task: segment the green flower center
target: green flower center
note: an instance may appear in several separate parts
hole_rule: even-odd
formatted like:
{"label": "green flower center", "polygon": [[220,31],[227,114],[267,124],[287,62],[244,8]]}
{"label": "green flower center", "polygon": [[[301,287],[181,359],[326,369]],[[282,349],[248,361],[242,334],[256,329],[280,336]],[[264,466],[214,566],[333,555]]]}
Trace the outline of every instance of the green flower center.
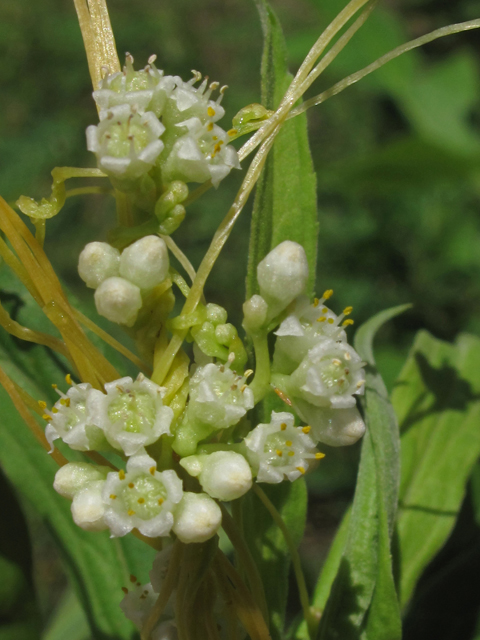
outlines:
{"label": "green flower center", "polygon": [[124,505],[129,515],[135,515],[144,520],[148,520],[160,514],[162,510],[164,501],[167,497],[167,492],[163,483],[159,480],[155,478],[146,476],[139,476],[128,482],[122,492],[122,497]]}
{"label": "green flower center", "polygon": [[140,433],[147,429],[151,429],[154,425],[156,414],[156,408],[154,400],[147,392],[138,392],[123,393],[116,397],[110,404],[108,410],[108,417],[113,424],[120,421],[124,426],[124,431],[135,433]]}

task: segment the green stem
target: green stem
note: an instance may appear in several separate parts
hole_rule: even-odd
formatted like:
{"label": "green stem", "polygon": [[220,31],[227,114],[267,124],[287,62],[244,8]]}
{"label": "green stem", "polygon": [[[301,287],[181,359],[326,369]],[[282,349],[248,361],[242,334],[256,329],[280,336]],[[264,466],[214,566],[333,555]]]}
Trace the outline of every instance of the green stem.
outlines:
{"label": "green stem", "polygon": [[252,594],[261,609],[264,620],[268,625],[268,609],[262,580],[259,571],[242,534],[238,529],[232,517],[222,503],[219,503],[222,513],[222,527],[230,540],[233,546],[241,568],[245,571]]}
{"label": "green stem", "polygon": [[268,340],[266,331],[252,335],[252,339],[255,355],[255,375],[249,387],[253,393],[255,405],[263,399],[270,388],[270,355],[268,345]]}
{"label": "green stem", "polygon": [[269,512],[272,518],[281,531],[284,537],[290,552],[293,567],[297,583],[302,608],[304,616],[309,632],[310,638],[315,638],[316,632],[318,625],[318,620],[310,607],[309,596],[299,554],[292,537],[280,514],[274,505],[258,484],[253,484],[253,490]]}

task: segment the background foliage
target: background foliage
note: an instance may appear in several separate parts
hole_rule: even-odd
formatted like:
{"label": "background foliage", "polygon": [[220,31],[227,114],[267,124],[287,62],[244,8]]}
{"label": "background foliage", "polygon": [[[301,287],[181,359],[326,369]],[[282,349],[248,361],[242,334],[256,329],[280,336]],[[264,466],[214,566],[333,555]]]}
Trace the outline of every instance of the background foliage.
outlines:
{"label": "background foliage", "polygon": [[[407,55],[309,113],[310,139],[317,181],[320,232],[318,251],[317,289],[334,288],[334,310],[352,303],[357,324],[383,309],[411,301],[413,309],[391,321],[379,334],[374,357],[390,390],[419,328],[425,328],[438,339],[451,341],[461,332],[480,333],[480,222],[479,213],[480,125],[479,36],[474,32],[449,38]],[[70,2],[19,0],[0,4],[1,105],[0,114],[0,193],[9,201],[23,194],[37,198],[50,192],[50,170],[56,165],[93,166],[93,158],[85,150],[84,129],[96,119],[80,33]],[[480,473],[474,466],[478,455],[478,415],[471,418],[471,430],[462,436],[471,444],[468,461],[455,450],[458,416],[478,391],[455,378],[461,363],[461,342],[454,348],[430,337],[418,338],[407,366],[425,373],[425,362],[448,369],[440,380],[433,373],[421,404],[452,397],[453,425],[443,424],[445,436],[430,444],[431,462],[415,459],[426,477],[412,478],[403,470],[400,498],[425,491],[441,451],[446,464],[431,482],[439,494],[449,489],[446,472],[462,467],[465,480],[474,467],[473,482],[465,500],[463,486],[434,508],[445,511],[443,526],[411,571],[416,579],[438,551],[443,548],[415,590],[403,582],[405,638],[473,638],[480,595],[480,499]],[[130,50],[141,65],[153,51],[158,54],[158,66],[186,78],[193,67],[230,86],[224,102],[228,121],[244,105],[261,100],[259,73],[263,39],[254,3],[243,0],[163,0],[111,0],[110,7],[119,52]],[[44,639],[75,638],[68,624],[84,639],[89,630],[67,582],[45,524],[32,512],[27,518],[35,544],[30,546],[25,515],[5,481],[0,492],[3,515],[0,530],[1,573],[9,578],[0,587],[0,640],[40,638],[40,627],[52,625]],[[442,25],[478,17],[478,4],[472,0],[404,0],[383,3],[316,86],[316,93],[400,43]],[[358,447],[328,452],[324,465],[309,479],[310,499],[309,521],[302,551],[312,586],[324,560],[334,532],[353,493],[358,461]],[[46,247],[52,262],[75,295],[91,309],[91,297],[78,278],[74,259],[87,241],[104,238],[113,214],[110,201],[101,196],[69,200],[62,214],[50,222]],[[320,31],[344,4],[338,0],[276,0],[273,4],[284,28],[290,67],[296,68]],[[230,297],[229,291],[244,292],[250,212],[244,213],[208,283],[207,296],[227,308],[233,322],[238,320],[244,296]],[[217,193],[210,193],[192,208],[176,239],[197,266],[239,183],[239,176],[231,176]],[[396,386],[393,398],[401,426],[408,407],[415,406],[415,391]],[[408,538],[401,539],[402,525],[416,513],[400,509],[399,544],[409,545]],[[428,441],[429,415],[421,417],[421,434]],[[12,294],[15,288],[1,274],[3,294]],[[292,617],[298,609],[293,588],[290,605]],[[52,615],[61,602],[61,614],[53,620]],[[429,531],[429,522],[413,523]],[[440,490],[435,478],[444,478]]]}

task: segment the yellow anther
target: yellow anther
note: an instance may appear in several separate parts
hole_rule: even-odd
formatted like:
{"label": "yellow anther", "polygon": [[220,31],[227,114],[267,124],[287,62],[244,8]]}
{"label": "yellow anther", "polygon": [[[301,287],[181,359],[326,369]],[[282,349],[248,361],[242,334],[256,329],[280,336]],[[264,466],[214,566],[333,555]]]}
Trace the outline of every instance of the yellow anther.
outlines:
{"label": "yellow anther", "polygon": [[141,497],[142,498],[140,498],[136,501],[140,504],[144,504],[145,503],[145,499]]}
{"label": "yellow anther", "polygon": [[131,516],[135,515],[135,511],[131,509],[129,509],[127,513],[129,515],[127,516]]}
{"label": "yellow anther", "polygon": [[216,113],[214,109],[210,106],[209,106],[207,110],[208,116],[211,117],[215,116]]}
{"label": "yellow anther", "polygon": [[288,440],[285,442],[286,446],[291,447],[293,443],[292,442],[291,440]]}
{"label": "yellow anther", "polygon": [[358,389],[362,387],[365,383],[365,381],[364,380],[360,380],[362,381],[357,382],[356,387]]}
{"label": "yellow anther", "polygon": [[346,319],[342,324],[342,326],[347,327],[345,326],[350,326],[354,324],[354,320],[352,319]]}
{"label": "yellow anther", "polygon": [[319,305],[319,299],[317,298],[315,298],[313,302],[313,306],[316,307]]}
{"label": "yellow anther", "polygon": [[330,289],[323,292],[322,298],[325,300],[329,299],[333,294],[333,291],[334,290]]}
{"label": "yellow anther", "polygon": [[163,498],[159,498],[158,501],[158,505],[160,506],[162,505],[164,501]]}
{"label": "yellow anther", "polygon": [[290,457],[292,457],[296,454],[295,453],[294,451],[290,451],[286,454]]}
{"label": "yellow anther", "polygon": [[52,417],[46,414],[44,414],[43,413],[42,418],[47,421],[51,421],[52,419]]}
{"label": "yellow anther", "polygon": [[58,408],[54,406],[54,408],[53,406],[51,410],[54,414],[58,413]]}
{"label": "yellow anther", "polygon": [[134,488],[134,483],[132,482],[131,481],[128,485],[129,488],[132,489]]}
{"label": "yellow anther", "polygon": [[280,427],[282,431],[286,430],[287,426],[287,424],[285,423],[281,423]]}
{"label": "yellow anther", "polygon": [[333,364],[337,366],[340,366],[342,364],[341,360],[340,360],[337,358],[333,358],[332,361]]}
{"label": "yellow anther", "polygon": [[327,307],[323,307],[322,309],[322,313],[325,314],[328,312],[328,308]]}
{"label": "yellow anther", "polygon": [[210,132],[212,131],[214,127],[213,123],[209,123],[207,126],[207,130]]}
{"label": "yellow anther", "polygon": [[244,372],[244,376],[246,379],[251,376],[254,372],[252,369],[249,369]]}
{"label": "yellow anther", "polygon": [[110,499],[115,500],[117,497],[115,494],[110,494]]}
{"label": "yellow anther", "polygon": [[315,453],[315,459],[319,460],[325,457],[325,454],[320,452],[316,452],[318,453]]}
{"label": "yellow anther", "polygon": [[236,135],[239,132],[235,129],[231,129],[227,132],[228,136],[232,137]]}
{"label": "yellow anther", "polygon": [[334,319],[330,317],[331,318],[327,318],[329,319],[327,320],[329,324],[334,324]]}
{"label": "yellow anther", "polygon": [[302,428],[302,432],[306,434],[308,434],[311,430],[311,426],[306,426]]}
{"label": "yellow anther", "polygon": [[214,152],[215,154],[220,152],[221,151],[221,147],[220,143],[217,143],[214,148]]}
{"label": "yellow anther", "polygon": [[352,306],[348,306],[343,310],[343,314],[345,315],[349,315],[353,311],[353,307]]}
{"label": "yellow anther", "polygon": [[276,452],[277,456],[282,457],[283,453],[281,450],[277,449]]}
{"label": "yellow anther", "polygon": [[125,474],[124,470],[120,469],[118,473],[119,477],[120,480],[124,480],[125,478]]}
{"label": "yellow anther", "polygon": [[153,466],[151,467],[150,467],[149,471],[152,476],[155,474],[156,468],[157,467]]}
{"label": "yellow anther", "polygon": [[351,359],[351,356],[349,352],[345,352],[344,355],[344,359],[348,361],[352,360]]}
{"label": "yellow anther", "polygon": [[72,380],[71,375],[69,372],[65,377],[65,379],[67,383],[67,384],[72,385]]}
{"label": "yellow anther", "polygon": [[54,390],[58,388],[58,385],[54,383],[50,386],[52,386],[52,390],[53,388]]}
{"label": "yellow anther", "polygon": [[46,409],[47,405],[48,404],[44,401],[39,400],[38,402],[38,406],[39,405],[41,409]]}
{"label": "yellow anther", "polygon": [[241,392],[243,393],[247,387],[246,383],[245,385],[244,383],[240,389]]}
{"label": "yellow anther", "polygon": [[217,141],[218,140],[218,136],[213,136],[212,139],[213,141]]}
{"label": "yellow anther", "polygon": [[318,318],[317,321],[318,322],[325,322],[327,318],[325,317],[327,316],[322,316]]}
{"label": "yellow anther", "polygon": [[304,467],[298,466],[297,469],[301,474],[305,474],[305,470]]}

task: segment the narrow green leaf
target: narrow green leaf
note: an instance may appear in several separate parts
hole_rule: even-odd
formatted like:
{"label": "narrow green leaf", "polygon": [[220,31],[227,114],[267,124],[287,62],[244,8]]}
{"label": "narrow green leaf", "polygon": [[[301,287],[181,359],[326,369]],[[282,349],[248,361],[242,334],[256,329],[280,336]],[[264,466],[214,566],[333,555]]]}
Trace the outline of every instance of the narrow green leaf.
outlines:
{"label": "narrow green leaf", "polygon": [[[288,587],[288,579],[290,563],[288,548],[281,532],[273,522],[268,511],[253,492],[249,492],[243,499],[242,505],[244,534],[263,580],[270,617],[270,629],[273,640],[278,640],[283,637]],[[282,483],[278,485],[265,485],[261,487],[279,511],[297,546],[302,538],[305,526],[307,503],[307,494],[305,481],[301,478],[292,483]]]}
{"label": "narrow green leaf", "polygon": [[61,601],[47,629],[42,636],[42,640],[88,640],[90,637],[90,630],[87,620],[80,603],[73,589],[68,588],[63,596]]}
{"label": "narrow green leaf", "polygon": [[[314,290],[318,226],[316,196],[316,180],[308,144],[306,117],[301,116],[283,125],[270,154],[257,186],[252,216],[247,283],[247,298],[257,292],[256,267],[268,252],[284,240],[296,241],[305,248],[310,268],[309,287]],[[287,71],[285,40],[277,17],[266,0],[255,0],[260,15],[264,37],[264,44],[261,73],[262,103],[268,108],[276,108],[293,78]]]}
{"label": "narrow green leaf", "polygon": [[[399,474],[399,455],[398,428],[385,386],[375,367],[372,344],[375,334],[384,323],[406,309],[407,304],[379,313],[357,330],[355,346],[361,356],[367,363],[365,396],[362,402],[367,428],[363,443],[357,485],[348,525],[348,532],[341,531],[340,541],[332,548],[333,559],[326,562],[338,565],[338,570],[319,625],[318,640],[328,640],[338,638],[345,640],[357,640],[360,636],[377,640],[394,640],[400,637],[401,631],[399,611],[391,566],[390,541],[396,509]],[[338,560],[339,546],[344,535],[346,539],[342,558]],[[328,576],[319,580],[328,583],[332,578]]]}
{"label": "narrow green leaf", "polygon": [[422,572],[446,541],[453,527],[461,505],[470,473],[480,454],[480,370],[478,366],[480,359],[480,340],[475,336],[461,335],[453,345],[439,340],[425,332],[419,332],[393,393],[392,400],[401,427],[402,463],[398,525],[398,534],[400,565],[400,591],[402,607],[407,604]]}

